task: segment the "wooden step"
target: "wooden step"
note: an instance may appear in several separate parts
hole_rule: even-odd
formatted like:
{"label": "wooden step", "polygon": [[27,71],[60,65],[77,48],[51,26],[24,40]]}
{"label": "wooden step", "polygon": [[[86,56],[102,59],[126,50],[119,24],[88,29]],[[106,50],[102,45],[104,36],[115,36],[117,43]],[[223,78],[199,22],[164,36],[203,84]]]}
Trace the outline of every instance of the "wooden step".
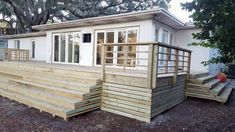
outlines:
{"label": "wooden step", "polygon": [[220,82],[219,80],[215,79],[214,79],[210,81],[202,85],[203,84],[198,84],[192,83],[188,82],[190,83],[187,83],[187,87],[189,88],[194,87],[200,87],[208,89],[211,89],[218,85]]}
{"label": "wooden step", "polygon": [[224,88],[224,89],[218,97],[217,96],[217,101],[218,101],[222,103],[226,103],[227,99],[228,101],[229,96],[231,93],[233,89],[229,87],[228,87]]}
{"label": "wooden step", "polygon": [[24,77],[23,79],[26,81],[35,82],[33,83],[38,83],[51,86],[60,87],[68,89],[75,90],[83,92],[90,92],[95,89],[101,87],[100,85],[96,85],[96,84],[95,80],[93,83],[95,84],[89,84],[75,83],[68,80],[61,80],[55,79],[34,77],[34,76],[32,77]]}
{"label": "wooden step", "polygon": [[208,72],[205,72],[201,73],[192,73],[190,74],[190,78],[194,78],[192,79],[203,77],[208,76],[209,73]]}
{"label": "wooden step", "polygon": [[14,93],[9,92],[6,90],[0,89],[0,94],[3,96],[16,101],[22,103],[31,107],[33,107],[39,109],[40,111],[44,111],[63,118],[66,119],[67,119],[67,113],[65,112],[70,111],[72,110],[59,106],[55,106],[57,105],[50,104],[41,100],[39,100],[29,97]]}
{"label": "wooden step", "polygon": [[[7,90],[11,92],[16,93],[33,98],[40,100],[42,100],[49,103],[64,107],[72,109],[76,109],[75,108],[76,103],[78,103],[82,101],[78,99],[72,99],[61,96],[56,95],[54,94],[48,93],[44,91],[36,89],[32,89],[29,87],[25,85],[8,85]],[[3,87],[0,88],[4,89]],[[1,85],[2,87],[2,82]]]}
{"label": "wooden step", "polygon": [[204,76],[206,77],[202,77],[194,79],[190,79],[190,82],[198,84],[204,84],[214,79],[214,76]]}
{"label": "wooden step", "polygon": [[223,83],[218,84],[217,86],[210,90],[211,93],[215,95],[219,95],[222,91],[225,86],[225,84]]}
{"label": "wooden step", "polygon": [[11,79],[10,78],[10,83],[16,83],[28,86],[31,88],[36,89],[41,89],[47,91],[47,92],[62,96],[74,99],[79,99],[83,100],[83,99],[87,93],[88,94],[90,93],[81,92],[73,90],[57,87],[54,87],[46,85],[41,84],[28,81],[21,80]]}
{"label": "wooden step", "polygon": [[66,81],[77,83],[90,84],[92,85],[101,84],[101,80],[100,78],[88,77],[81,77],[79,74],[77,75],[62,74],[48,73],[43,72],[39,73],[34,71],[28,71],[28,72],[21,69],[15,70],[16,69],[11,69],[7,68],[9,69],[0,69],[0,73],[2,74],[14,76],[18,78],[23,78],[21,77],[30,78],[34,77],[37,78],[45,78],[57,80]]}
{"label": "wooden step", "polygon": [[[12,70],[16,71],[20,69],[26,72],[31,73],[29,72],[40,73],[48,73],[52,74],[67,75],[75,76],[79,75],[81,77],[89,77],[100,78],[100,73],[98,72],[94,72],[94,70],[88,70],[89,68],[82,68],[80,65],[79,68],[75,67],[71,68],[67,68],[64,66],[59,66],[59,67],[52,65],[44,65],[46,66],[34,65],[30,64],[30,65],[23,63],[19,64],[15,64],[11,62],[12,63],[0,63],[0,68],[3,69],[7,69],[11,68]],[[83,69],[87,69],[85,70]]]}

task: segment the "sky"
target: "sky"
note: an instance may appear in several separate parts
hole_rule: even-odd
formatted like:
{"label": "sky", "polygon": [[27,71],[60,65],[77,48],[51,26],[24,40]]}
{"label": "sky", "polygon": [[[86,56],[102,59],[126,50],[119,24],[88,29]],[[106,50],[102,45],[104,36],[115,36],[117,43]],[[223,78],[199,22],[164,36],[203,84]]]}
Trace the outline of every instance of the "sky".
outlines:
{"label": "sky", "polygon": [[174,15],[181,20],[181,21],[186,22],[192,21],[192,19],[188,17],[193,13],[191,13],[186,11],[182,9],[181,5],[179,4],[183,3],[190,2],[193,0],[171,0],[170,4],[169,2],[170,6],[169,11]]}

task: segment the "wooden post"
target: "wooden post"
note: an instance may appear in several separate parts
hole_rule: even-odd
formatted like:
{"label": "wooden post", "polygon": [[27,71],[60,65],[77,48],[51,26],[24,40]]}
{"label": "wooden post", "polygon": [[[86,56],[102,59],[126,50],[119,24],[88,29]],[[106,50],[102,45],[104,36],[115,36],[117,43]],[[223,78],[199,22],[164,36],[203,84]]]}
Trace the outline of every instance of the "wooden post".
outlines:
{"label": "wooden post", "polygon": [[105,66],[106,62],[104,61],[106,61],[105,48],[106,48],[104,44],[100,45],[102,46],[102,49],[101,53],[102,51],[101,56],[101,60],[102,68],[101,75],[101,79],[104,83],[105,81]]}
{"label": "wooden post", "polygon": [[179,52],[178,49],[175,49],[176,51],[175,55],[176,59],[175,57],[175,62],[174,67],[175,65],[174,72],[173,80],[173,84],[174,86],[177,82],[178,70],[178,69],[179,55],[178,57]]}
{"label": "wooden post", "polygon": [[150,44],[149,47],[148,62],[148,67],[147,72],[148,70],[147,77],[147,88],[153,89],[152,88],[152,80],[153,78],[152,77],[153,73],[152,75],[153,71],[153,63],[154,57],[153,59],[154,53],[154,45],[152,44]]}
{"label": "wooden post", "polygon": [[124,71],[126,71],[126,69],[128,58],[128,52],[127,48],[128,50],[127,45],[123,45],[124,47]]}
{"label": "wooden post", "polygon": [[152,70],[153,68],[152,73],[152,87],[153,89],[156,88],[156,85],[158,73],[158,64],[159,52],[158,54],[159,50],[159,45],[153,45],[154,49],[153,54],[153,64],[152,68],[153,66]]}
{"label": "wooden post", "polygon": [[184,67],[185,55],[185,51],[183,51],[183,55],[182,64],[182,70],[184,73]]}
{"label": "wooden post", "polygon": [[191,52],[188,52],[188,58],[187,71],[187,80],[191,79],[190,78],[190,74],[191,60]]}

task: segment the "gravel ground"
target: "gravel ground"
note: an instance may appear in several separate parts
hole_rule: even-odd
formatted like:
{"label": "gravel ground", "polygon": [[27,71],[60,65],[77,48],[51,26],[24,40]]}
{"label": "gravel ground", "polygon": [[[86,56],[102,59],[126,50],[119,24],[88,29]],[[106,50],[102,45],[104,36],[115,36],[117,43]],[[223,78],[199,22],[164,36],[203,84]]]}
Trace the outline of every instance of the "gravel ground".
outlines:
{"label": "gravel ground", "polygon": [[55,118],[51,115],[43,112],[41,113],[37,110],[9,100],[8,99],[0,98],[0,131],[6,132],[35,131],[48,131],[63,132],[80,131],[84,132],[95,131],[97,132],[102,131],[113,131],[128,132],[136,131],[134,132],[143,131],[158,131],[162,132],[169,131],[179,132],[183,131],[198,132],[206,132],[210,131],[212,132],[235,131],[235,89],[229,99],[229,100],[225,105],[221,105],[216,102],[198,99],[190,98],[173,108],[154,118],[151,123],[146,123],[142,122],[132,119],[113,114],[99,110],[87,113],[73,118],[66,122],[60,118]]}

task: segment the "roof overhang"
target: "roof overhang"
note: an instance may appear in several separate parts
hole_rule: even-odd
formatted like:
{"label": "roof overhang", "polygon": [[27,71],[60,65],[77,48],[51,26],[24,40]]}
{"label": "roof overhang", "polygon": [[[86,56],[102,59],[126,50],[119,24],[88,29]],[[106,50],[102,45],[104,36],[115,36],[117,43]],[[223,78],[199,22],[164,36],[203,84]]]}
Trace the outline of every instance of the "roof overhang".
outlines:
{"label": "roof overhang", "polygon": [[46,32],[40,32],[42,31],[38,32],[28,33],[20,34],[12,35],[8,35],[0,37],[0,38],[11,39],[26,38],[35,37],[39,37],[46,36]]}
{"label": "roof overhang", "polygon": [[185,24],[173,15],[167,11],[163,9],[158,9],[160,8],[156,9],[153,9],[149,10],[139,11],[114,15],[105,16],[82,19],[64,22],[48,24],[34,26],[31,28],[38,30],[47,30],[62,29],[66,28],[83,27],[93,26],[100,25],[108,24],[119,23],[135,21],[151,19],[155,19],[175,29],[183,29]]}

